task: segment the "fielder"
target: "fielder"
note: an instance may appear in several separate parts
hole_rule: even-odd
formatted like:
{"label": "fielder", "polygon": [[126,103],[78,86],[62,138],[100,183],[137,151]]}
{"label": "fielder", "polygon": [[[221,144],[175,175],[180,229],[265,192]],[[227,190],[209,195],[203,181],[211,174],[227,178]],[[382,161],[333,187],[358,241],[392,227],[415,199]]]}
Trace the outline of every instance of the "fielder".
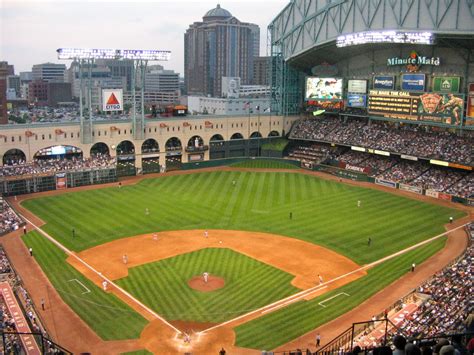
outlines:
{"label": "fielder", "polygon": [[204,232],[204,237],[207,238],[208,238],[208,232],[206,229]]}
{"label": "fielder", "polygon": [[209,274],[208,272],[204,272],[203,275],[204,282],[207,283],[208,281]]}
{"label": "fielder", "polygon": [[102,282],[103,290],[106,291],[107,291],[108,282],[105,280]]}
{"label": "fielder", "polygon": [[125,253],[123,256],[123,263],[126,265],[128,262],[128,257]]}
{"label": "fielder", "polygon": [[361,202],[359,199],[357,202],[357,207],[361,207]]}
{"label": "fielder", "polygon": [[320,285],[323,284],[324,281],[323,280],[322,276],[318,274],[319,283]]}

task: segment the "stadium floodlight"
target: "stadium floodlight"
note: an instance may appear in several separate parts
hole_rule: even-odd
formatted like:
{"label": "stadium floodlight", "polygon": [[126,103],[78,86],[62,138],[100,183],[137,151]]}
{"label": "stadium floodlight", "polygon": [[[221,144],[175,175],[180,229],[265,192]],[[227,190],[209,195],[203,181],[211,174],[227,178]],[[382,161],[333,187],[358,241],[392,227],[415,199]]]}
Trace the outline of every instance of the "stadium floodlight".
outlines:
{"label": "stadium floodlight", "polygon": [[63,60],[86,59],[126,59],[139,60],[162,61],[168,61],[171,55],[171,51],[159,50],[111,49],[96,49],[74,48],[57,48],[58,59]]}
{"label": "stadium floodlight", "polygon": [[434,45],[434,35],[430,32],[409,32],[388,30],[390,31],[372,31],[362,32],[338,36],[336,42],[336,47],[342,47],[374,43],[390,43],[413,44],[417,44]]}

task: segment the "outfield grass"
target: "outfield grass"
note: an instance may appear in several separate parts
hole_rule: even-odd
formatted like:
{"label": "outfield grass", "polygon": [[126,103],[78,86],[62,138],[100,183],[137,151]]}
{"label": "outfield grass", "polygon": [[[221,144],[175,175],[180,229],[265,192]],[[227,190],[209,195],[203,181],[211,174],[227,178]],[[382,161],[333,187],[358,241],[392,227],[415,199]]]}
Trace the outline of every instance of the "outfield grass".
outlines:
{"label": "outfield grass", "polygon": [[286,162],[282,160],[262,159],[251,159],[253,160],[248,160],[236,163],[229,165],[230,167],[241,168],[251,168],[272,169],[299,169],[299,166]]}
{"label": "outfield grass", "polygon": [[[22,237],[27,246],[33,248],[36,261],[40,264],[43,270],[64,301],[104,340],[113,340],[139,338],[142,328],[149,322],[114,295],[104,292],[92,282],[73,267],[66,262],[67,255],[35,230]],[[43,294],[47,304],[49,303],[46,287]],[[91,292],[82,294],[88,290]]]}
{"label": "outfield grass", "polygon": [[[294,276],[229,249],[209,248],[136,267],[130,268],[128,276],[117,281],[118,284],[168,320],[180,320],[202,322],[220,322],[230,319],[254,309],[259,308],[295,293],[301,291],[290,284]],[[189,287],[186,282],[194,276],[200,275],[205,271],[225,279],[225,287],[212,292],[200,292]],[[173,295],[173,297],[163,297],[163,295]]]}
{"label": "outfield grass", "polygon": [[[286,343],[349,311],[366,299],[390,284],[409,271],[412,263],[419,264],[444,247],[446,239],[444,237],[381,264],[369,270],[366,276],[309,301],[301,301],[239,326],[235,328],[237,346],[246,347],[263,350],[273,349]],[[326,308],[322,307],[317,303],[343,292],[351,296],[341,295],[325,303]],[[373,315],[367,314],[365,319],[360,319],[356,321],[370,320]]]}
{"label": "outfield grass", "polygon": [[[444,231],[443,224],[447,222],[450,216],[457,218],[463,215],[462,211],[421,202],[375,190],[355,187],[298,173],[284,173],[242,172],[223,172],[200,173],[143,180],[138,185],[99,189],[28,200],[22,204],[47,222],[44,229],[71,250],[80,251],[118,238],[157,231],[196,229],[226,229],[267,232],[298,238],[327,247],[347,256],[360,264],[372,262]],[[370,235],[373,245],[367,248],[367,239]],[[76,232],[76,238],[71,235],[72,227]],[[362,206],[357,208],[357,200],[362,201]],[[147,207],[150,211],[149,215],[144,214]],[[290,211],[294,217],[289,220]]]}

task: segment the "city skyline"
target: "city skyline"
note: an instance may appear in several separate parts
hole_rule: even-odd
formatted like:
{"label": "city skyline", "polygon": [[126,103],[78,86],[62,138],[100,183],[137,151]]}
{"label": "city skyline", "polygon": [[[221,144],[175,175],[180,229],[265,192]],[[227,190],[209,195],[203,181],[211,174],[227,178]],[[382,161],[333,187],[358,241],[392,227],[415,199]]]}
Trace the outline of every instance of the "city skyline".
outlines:
{"label": "city skyline", "polygon": [[[166,1],[151,1],[143,0],[136,2],[100,0],[80,3],[75,1],[46,1],[34,0],[22,1],[4,0],[1,5],[0,24],[0,59],[15,65],[15,73],[30,71],[33,65],[48,62],[69,64],[69,61],[58,61],[55,49],[62,47],[97,48],[154,49],[171,50],[172,54],[169,62],[158,62],[167,69],[174,70],[184,77],[184,33],[190,24],[202,20],[202,16],[219,3],[221,7],[229,11],[240,21],[254,23],[260,26],[260,55],[266,55],[267,37],[267,26],[289,1],[285,0],[272,0],[271,5],[261,0],[251,1],[247,0],[226,2],[205,0],[200,2],[188,0]],[[68,28],[68,31],[60,31],[61,28]],[[173,17],[169,14],[180,14]],[[44,21],[50,18],[55,20]]]}

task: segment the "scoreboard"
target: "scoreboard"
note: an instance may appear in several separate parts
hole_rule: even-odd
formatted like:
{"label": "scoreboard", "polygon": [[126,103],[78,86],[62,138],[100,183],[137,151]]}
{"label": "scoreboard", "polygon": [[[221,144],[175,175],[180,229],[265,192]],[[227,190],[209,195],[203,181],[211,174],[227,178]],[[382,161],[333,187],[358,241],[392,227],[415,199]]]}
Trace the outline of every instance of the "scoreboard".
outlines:
{"label": "scoreboard", "polygon": [[464,99],[463,95],[458,95],[434,93],[421,93],[402,91],[370,90],[368,101],[368,113],[373,115],[396,119],[423,121],[428,121],[451,125],[460,125],[463,119],[463,113]]}

